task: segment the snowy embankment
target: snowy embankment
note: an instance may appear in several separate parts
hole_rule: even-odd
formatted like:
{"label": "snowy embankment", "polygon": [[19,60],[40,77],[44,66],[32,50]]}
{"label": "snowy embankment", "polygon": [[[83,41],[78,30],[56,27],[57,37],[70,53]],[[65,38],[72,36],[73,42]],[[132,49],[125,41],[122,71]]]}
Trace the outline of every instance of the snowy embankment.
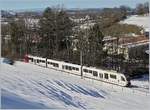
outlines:
{"label": "snowy embankment", "polygon": [[24,99],[19,96],[16,95],[16,94],[8,92],[8,91],[2,89],[1,92],[1,98],[2,102],[1,103],[4,110],[5,108],[8,109],[14,108],[17,109],[29,109],[33,108],[38,109],[42,109],[46,108],[46,106],[39,104],[41,103],[36,103],[29,101],[28,101]]}
{"label": "snowy embankment", "polygon": [[131,24],[135,25],[140,26],[147,30],[148,29],[150,29],[149,25],[150,23],[149,18],[150,20],[150,16],[149,15],[145,16],[131,15],[133,16],[130,16],[126,19],[125,20],[120,22],[120,23],[127,24]]}
{"label": "snowy embankment", "polygon": [[143,75],[142,78],[139,78],[131,80],[132,85],[140,88],[143,89],[149,90],[149,74],[145,74],[147,75]]}
{"label": "snowy embankment", "polygon": [[[78,76],[76,76],[42,67],[26,63],[21,62],[17,62],[14,66],[2,63],[1,66],[1,70],[0,74],[2,91],[2,108],[15,109],[20,108],[24,109],[27,108],[32,109],[37,108],[41,109],[42,108],[48,109],[47,108],[60,110],[80,110],[84,109],[91,110],[111,110],[112,108],[116,110],[138,110],[145,109],[149,110],[149,98],[150,98],[149,94],[131,93],[127,88],[126,92],[116,87],[100,82],[86,79],[82,79]],[[144,104],[143,102],[144,99]]]}

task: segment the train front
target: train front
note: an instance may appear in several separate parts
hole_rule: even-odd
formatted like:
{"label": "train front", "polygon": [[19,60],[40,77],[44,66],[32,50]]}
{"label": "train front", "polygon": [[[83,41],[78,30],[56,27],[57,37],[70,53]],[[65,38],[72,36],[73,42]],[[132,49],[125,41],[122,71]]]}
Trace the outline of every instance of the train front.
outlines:
{"label": "train front", "polygon": [[131,85],[130,77],[127,75],[125,75],[126,79],[127,82],[126,87],[130,87]]}

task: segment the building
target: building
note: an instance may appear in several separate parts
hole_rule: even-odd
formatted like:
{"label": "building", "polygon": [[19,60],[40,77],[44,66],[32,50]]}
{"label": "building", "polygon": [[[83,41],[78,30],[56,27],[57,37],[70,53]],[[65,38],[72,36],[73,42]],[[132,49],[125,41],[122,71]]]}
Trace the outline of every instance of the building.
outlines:
{"label": "building", "polygon": [[33,18],[25,18],[24,20],[27,27],[33,28],[38,27],[39,27],[39,26],[38,22],[39,24],[39,19]]}
{"label": "building", "polygon": [[129,59],[133,56],[131,55],[138,54],[136,55],[141,54],[145,54],[145,51],[148,50],[149,44],[149,39],[145,36],[141,36],[141,35],[139,36],[134,36],[136,37],[131,36],[118,38],[112,37],[104,37],[104,40],[103,40],[105,44],[103,45],[106,47],[102,48],[106,51],[107,51],[107,53],[111,55],[115,55],[122,54],[127,61]]}

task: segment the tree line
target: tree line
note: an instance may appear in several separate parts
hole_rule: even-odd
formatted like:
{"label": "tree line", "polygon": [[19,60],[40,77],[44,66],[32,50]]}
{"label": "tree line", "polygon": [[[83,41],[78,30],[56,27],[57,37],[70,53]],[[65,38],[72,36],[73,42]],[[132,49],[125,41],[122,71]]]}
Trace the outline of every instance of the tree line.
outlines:
{"label": "tree line", "polygon": [[[77,24],[70,20],[68,13],[64,9],[56,8],[46,8],[42,15],[39,19],[38,25],[35,25],[31,27],[26,24],[25,19],[28,19],[28,16],[23,17],[17,17],[19,19],[13,18],[9,24],[8,27],[2,28],[2,34],[9,35],[11,36],[11,40],[5,44],[2,40],[2,56],[10,57],[17,59],[22,59],[25,54],[31,54],[37,56],[66,61],[69,62],[79,64],[81,63],[81,56],[83,65],[100,67],[108,67],[105,65],[109,63],[113,64],[112,69],[114,65],[119,68],[120,67],[125,68],[121,65],[124,60],[123,55],[108,55],[107,51],[103,50],[104,46],[103,37],[110,34],[117,37],[124,33],[124,27],[126,27],[126,31],[128,32],[131,30],[138,33],[139,28],[134,26],[130,27],[131,29],[127,29],[129,27],[125,25],[125,26],[120,26],[117,22],[126,18],[127,14],[128,7],[121,6],[118,10],[118,8],[111,9],[107,8],[103,10],[103,12],[99,16],[95,18],[95,25],[86,30],[79,29],[75,31],[73,28]],[[112,63],[117,61],[121,63],[114,64]],[[116,29],[116,33],[111,30]],[[122,27],[120,28],[117,27]]]}
{"label": "tree line", "polygon": [[[11,22],[10,21],[9,28],[10,30],[8,34],[10,34],[11,38],[11,40],[8,44],[10,50],[9,50],[9,54],[5,51],[9,48],[5,46],[3,46],[3,56],[11,56],[17,58],[22,58],[26,54],[31,54],[37,56],[67,61],[74,63],[80,64],[80,52],[83,51],[84,64],[89,65],[96,65],[96,63],[101,63],[101,59],[103,45],[102,41],[104,36],[101,31],[100,26],[101,25],[96,24],[95,26],[90,28],[90,29],[85,31],[85,30],[78,29],[78,31],[73,31],[73,27],[76,24],[69,19],[69,15],[62,9],[56,9],[46,8],[39,20],[38,25],[39,26],[32,27],[32,28],[28,26],[27,25],[24,20],[25,18],[19,18],[16,22],[15,20]],[[73,45],[75,40],[77,40],[77,45]],[[75,52],[74,47],[75,46],[76,46],[77,50]]]}

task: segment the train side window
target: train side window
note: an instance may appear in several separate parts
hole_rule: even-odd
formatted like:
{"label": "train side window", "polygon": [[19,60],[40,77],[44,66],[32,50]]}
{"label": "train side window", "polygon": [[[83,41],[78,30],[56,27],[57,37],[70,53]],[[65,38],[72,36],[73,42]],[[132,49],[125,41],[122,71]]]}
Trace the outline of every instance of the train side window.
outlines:
{"label": "train side window", "polygon": [[114,75],[110,74],[110,78],[115,79],[116,79],[116,75]]}
{"label": "train side window", "polygon": [[89,73],[92,73],[92,70],[89,70]]}
{"label": "train side window", "polygon": [[43,63],[45,63],[45,61],[43,60],[40,61]]}
{"label": "train side window", "polygon": [[99,77],[102,78],[103,78],[103,74],[101,73],[99,73]]}
{"label": "train side window", "polygon": [[87,69],[83,69],[84,72],[88,73],[88,70]]}
{"label": "train side window", "polygon": [[76,68],[76,71],[79,71],[79,68]]}
{"label": "train side window", "polygon": [[93,76],[98,76],[98,75],[97,71],[93,71]]}
{"label": "train side window", "polygon": [[109,74],[105,73],[104,74],[105,79],[108,79],[108,75]]}
{"label": "train side window", "polygon": [[32,63],[33,62],[33,58],[29,58],[29,61],[30,59]]}
{"label": "train side window", "polygon": [[69,70],[72,70],[72,68],[73,67],[69,66]]}
{"label": "train side window", "polygon": [[125,78],[121,76],[121,81],[125,81]]}
{"label": "train side window", "polygon": [[72,70],[76,70],[76,68],[74,67],[72,67]]}
{"label": "train side window", "polygon": [[54,63],[53,65],[54,67],[58,67],[60,66],[56,63]]}
{"label": "train side window", "polygon": [[70,67],[66,66],[66,70],[70,69],[68,68]]}

